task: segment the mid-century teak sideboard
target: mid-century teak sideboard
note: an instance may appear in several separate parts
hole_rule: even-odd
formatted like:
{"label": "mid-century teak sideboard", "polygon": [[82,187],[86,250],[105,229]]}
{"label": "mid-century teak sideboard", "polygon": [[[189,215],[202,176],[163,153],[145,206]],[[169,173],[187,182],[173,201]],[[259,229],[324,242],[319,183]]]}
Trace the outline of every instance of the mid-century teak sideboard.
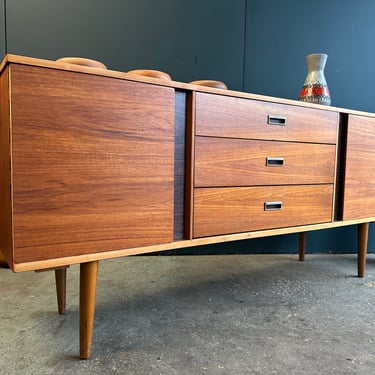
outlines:
{"label": "mid-century teak sideboard", "polygon": [[11,55],[7,55],[0,66],[0,250],[14,272],[49,269],[55,270],[60,312],[64,312],[66,266],[80,263],[80,358],[89,358],[91,348],[98,262],[110,258],[229,241],[299,232],[299,257],[304,258],[306,232],[347,225],[358,225],[358,276],[364,275],[369,223],[375,220],[374,194],[375,190],[375,115],[368,113],[212,88],[57,62]]}

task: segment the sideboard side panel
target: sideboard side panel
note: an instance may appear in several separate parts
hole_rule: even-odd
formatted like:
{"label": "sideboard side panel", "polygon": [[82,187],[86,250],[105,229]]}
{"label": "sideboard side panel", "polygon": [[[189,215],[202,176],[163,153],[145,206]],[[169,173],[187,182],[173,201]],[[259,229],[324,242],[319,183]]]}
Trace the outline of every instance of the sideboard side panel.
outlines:
{"label": "sideboard side panel", "polygon": [[349,115],[348,124],[345,176],[343,220],[361,219],[375,216],[375,200],[374,196],[375,188],[375,167],[373,162],[375,154],[375,119],[365,116]]}
{"label": "sideboard side panel", "polygon": [[9,81],[9,69],[5,68],[1,73],[0,78],[0,182],[1,180],[0,189],[0,250],[4,256],[9,265],[12,266],[13,260],[13,247],[11,223],[12,208],[11,189],[11,173],[10,132]]}

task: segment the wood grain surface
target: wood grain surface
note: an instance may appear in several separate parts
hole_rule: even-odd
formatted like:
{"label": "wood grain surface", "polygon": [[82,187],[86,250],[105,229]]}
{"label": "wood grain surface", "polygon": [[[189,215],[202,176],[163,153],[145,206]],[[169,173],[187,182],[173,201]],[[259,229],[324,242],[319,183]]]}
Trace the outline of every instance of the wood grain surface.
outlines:
{"label": "wood grain surface", "polygon": [[[277,140],[335,144],[337,140],[338,118],[339,113],[310,108],[302,108],[297,106],[225,96],[202,93],[196,93],[196,135],[242,138]],[[275,119],[281,118],[285,121],[284,125],[268,124],[268,116]]]}
{"label": "wood grain surface", "polygon": [[12,230],[12,207],[11,184],[11,170],[10,147],[11,138],[10,137],[9,99],[9,69],[7,68],[1,72],[0,79],[0,119],[1,123],[0,130],[0,203],[0,248],[5,261],[11,266],[13,266],[13,253]]}
{"label": "wood grain surface", "polygon": [[174,90],[170,88],[80,73],[18,65],[11,67],[12,107],[14,230],[15,262],[31,261],[147,245],[172,241],[173,236],[174,122]]}
{"label": "wood grain surface", "polygon": [[[302,184],[321,184],[334,182],[336,150],[335,145],[288,142],[217,138],[197,136],[195,148],[195,187],[238,186]],[[271,164],[274,159],[277,164]]]}
{"label": "wood grain surface", "polygon": [[364,218],[374,216],[375,188],[375,166],[374,162],[375,154],[375,119],[364,116],[349,115],[346,154],[346,161],[344,189],[344,200],[343,219],[347,220]]}
{"label": "wood grain surface", "polygon": [[[333,185],[326,185],[269,186],[255,187],[211,188],[198,188],[194,190],[194,237],[200,237],[235,233],[293,226],[328,222],[332,220]],[[273,211],[264,211],[265,202],[282,202],[282,209]]]}

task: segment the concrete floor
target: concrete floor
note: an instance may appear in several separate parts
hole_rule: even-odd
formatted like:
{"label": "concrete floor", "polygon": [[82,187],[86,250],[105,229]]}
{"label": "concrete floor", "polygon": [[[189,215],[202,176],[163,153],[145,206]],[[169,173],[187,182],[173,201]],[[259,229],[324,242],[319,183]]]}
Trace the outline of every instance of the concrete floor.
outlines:
{"label": "concrete floor", "polygon": [[0,269],[0,374],[137,374],[179,374],[289,374],[330,374],[375,374],[375,255],[368,255],[366,278],[356,278],[356,257],[352,255],[308,255],[304,263],[298,262],[296,255],[222,255],[218,256],[152,256],[124,258],[100,262],[92,358],[85,361],[78,360],[78,309],[79,267],[73,265],[68,272],[67,314],[61,317],[56,312],[53,272],[13,274],[10,270]]}

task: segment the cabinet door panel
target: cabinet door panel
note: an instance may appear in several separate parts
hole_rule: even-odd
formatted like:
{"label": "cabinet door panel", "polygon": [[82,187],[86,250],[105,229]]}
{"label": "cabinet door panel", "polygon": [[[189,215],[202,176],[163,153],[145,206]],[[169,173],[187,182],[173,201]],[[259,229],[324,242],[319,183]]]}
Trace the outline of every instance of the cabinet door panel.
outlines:
{"label": "cabinet door panel", "polygon": [[232,186],[276,185],[295,184],[311,184],[334,183],[336,149],[335,145],[319,144],[305,144],[288,142],[266,141],[204,137],[196,137],[195,154],[195,187]]}
{"label": "cabinet door panel", "polygon": [[12,153],[15,263],[98,252],[172,241],[173,236],[173,216],[174,92],[172,88],[163,87],[100,76],[41,68],[13,65],[11,69],[12,141]]}
{"label": "cabinet door panel", "polygon": [[359,219],[370,217],[375,217],[375,166],[374,162],[375,154],[375,119],[363,116],[349,115],[346,157],[344,196],[344,201],[343,220]]}
{"label": "cabinet door panel", "polygon": [[194,237],[201,237],[244,232],[258,230],[327,222],[332,220],[333,185],[311,185],[307,186],[271,186],[240,188],[199,188],[194,190]]}

